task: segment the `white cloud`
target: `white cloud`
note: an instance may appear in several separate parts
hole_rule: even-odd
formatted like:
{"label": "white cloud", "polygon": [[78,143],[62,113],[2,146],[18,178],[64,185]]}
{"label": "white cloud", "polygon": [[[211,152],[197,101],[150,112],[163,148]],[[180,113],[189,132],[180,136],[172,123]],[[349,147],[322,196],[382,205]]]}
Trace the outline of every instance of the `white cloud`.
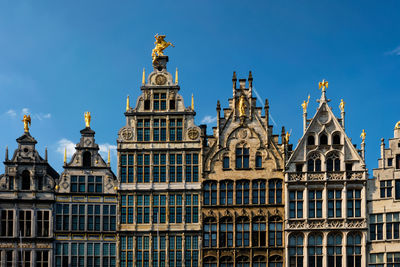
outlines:
{"label": "white cloud", "polygon": [[15,111],[16,110],[11,109],[7,111],[6,114],[7,115],[11,117],[15,117],[17,115]]}
{"label": "white cloud", "polygon": [[49,119],[51,118],[51,114],[50,113],[42,114],[44,113],[40,113],[36,114],[32,114],[33,118],[38,120]]}
{"label": "white cloud", "polygon": [[21,111],[21,112],[24,116],[24,114],[29,114],[30,113],[28,108],[23,108]]}
{"label": "white cloud", "polygon": [[210,124],[216,122],[217,118],[216,116],[214,117],[213,117],[209,115],[205,116],[201,121],[202,124]]}
{"label": "white cloud", "polygon": [[66,150],[67,148],[67,157],[69,158],[74,154],[75,150],[75,143],[72,142],[72,141],[65,138],[63,138],[57,142],[57,146],[56,151],[61,154],[64,155],[65,148]]}
{"label": "white cloud", "polygon": [[99,148],[100,148],[99,152],[103,158],[103,159],[107,160],[108,154],[108,150],[110,150],[110,154],[113,156],[116,156],[117,154],[117,147],[116,145],[112,145],[108,143],[103,143],[105,144],[99,144]]}
{"label": "white cloud", "polygon": [[385,54],[391,55],[395,55],[400,56],[400,46],[397,47],[391,51],[390,51]]}

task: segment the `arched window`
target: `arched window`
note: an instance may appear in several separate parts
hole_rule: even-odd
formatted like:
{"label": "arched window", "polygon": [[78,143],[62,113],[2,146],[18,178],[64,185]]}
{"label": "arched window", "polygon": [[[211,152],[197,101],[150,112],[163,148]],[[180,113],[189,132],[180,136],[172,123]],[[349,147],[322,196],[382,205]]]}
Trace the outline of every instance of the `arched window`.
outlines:
{"label": "arched window", "polygon": [[262,168],[262,158],[261,153],[257,153],[256,156],[255,161],[256,159],[255,166],[257,168]]}
{"label": "arched window", "polygon": [[243,181],[238,181],[236,184],[236,204],[249,204],[249,181],[245,181],[247,180]]}
{"label": "arched window", "polygon": [[236,225],[236,247],[247,247],[249,246],[250,232],[250,228],[249,219],[246,217],[241,217],[237,220]]}
{"label": "arched window", "polygon": [[321,134],[320,137],[320,145],[327,145],[328,143],[328,139],[326,134]]}
{"label": "arched window", "polygon": [[220,220],[220,224],[219,243],[220,247],[233,247],[233,227],[232,218],[228,217],[225,217]]}
{"label": "arched window", "polygon": [[233,267],[233,262],[232,257],[228,256],[223,256],[225,257],[221,257],[220,262],[220,267]]}
{"label": "arched window", "polygon": [[220,184],[220,205],[229,205],[233,204],[233,182],[231,181],[221,181]]}
{"label": "arched window", "polygon": [[203,233],[203,246],[206,247],[216,247],[217,245],[217,223],[216,219],[212,217],[209,217],[204,220]]}
{"label": "arched window", "polygon": [[266,267],[266,258],[264,256],[258,255],[260,256],[255,256],[253,259],[253,267]]}
{"label": "arched window", "polygon": [[24,170],[22,173],[21,189],[24,190],[30,190],[30,185],[31,181],[30,176],[30,172],[28,170]]}
{"label": "arched window", "polygon": [[307,163],[307,171],[310,172],[317,172],[321,171],[321,162],[320,157],[318,153],[314,153],[310,155],[308,160]]}
{"label": "arched window", "polygon": [[361,262],[361,257],[362,259],[361,252],[361,242],[362,238],[360,234],[358,233],[350,233],[347,237],[347,266],[350,267],[358,267],[362,265]]}
{"label": "arched window", "polygon": [[239,169],[248,169],[249,167],[249,148],[243,147],[238,147],[240,148],[236,148],[236,168]]}
{"label": "arched window", "polygon": [[340,138],[340,134],[338,133],[337,133],[333,135],[333,144],[335,145],[339,145],[341,142]]}
{"label": "arched window", "polygon": [[269,246],[275,247],[279,247],[283,245],[282,238],[283,240],[283,234],[282,221],[280,217],[276,216],[269,219],[269,230],[268,228],[269,235]]}
{"label": "arched window", "polygon": [[257,180],[252,182],[252,203],[255,204],[265,204],[266,200],[266,184],[265,180]]}
{"label": "arched window", "polygon": [[303,267],[303,235],[299,234],[295,235],[291,235],[289,238],[289,266],[292,267]]}
{"label": "arched window", "polygon": [[309,135],[307,139],[307,145],[315,145],[315,139],[313,135]]}
{"label": "arched window", "polygon": [[246,256],[239,256],[236,260],[236,265],[234,266],[239,267],[250,267],[250,262],[248,257]]}
{"label": "arched window", "polygon": [[206,182],[204,186],[204,205],[216,205],[217,203],[217,186],[216,182]]}
{"label": "arched window", "polygon": [[253,219],[252,228],[252,247],[262,247],[266,246],[266,225],[265,218],[263,217],[256,217]]}
{"label": "arched window", "polygon": [[216,258],[212,257],[208,257],[204,259],[204,261],[203,266],[206,267],[217,267],[217,262]]}
{"label": "arched window", "polygon": [[282,267],[283,265],[283,261],[282,257],[278,255],[274,255],[269,258],[269,266],[267,267]]}
{"label": "arched window", "polygon": [[83,154],[83,161],[82,161],[84,169],[85,168],[90,168],[91,166],[91,153],[89,151],[85,151]]}
{"label": "arched window", "polygon": [[269,204],[281,204],[282,202],[282,180],[278,179],[273,179],[269,181]]}
{"label": "arched window", "polygon": [[223,169],[229,169],[230,161],[229,163],[230,159],[229,161],[229,156],[224,156],[223,159]]}
{"label": "arched window", "polygon": [[327,171],[340,171],[340,159],[337,153],[332,153],[328,155],[327,158],[326,165],[327,163]]}
{"label": "arched window", "polygon": [[328,245],[327,249],[328,259],[328,267],[341,267],[342,265],[342,235],[337,233],[333,233],[328,235]]}
{"label": "arched window", "polygon": [[308,255],[309,267],[322,267],[323,265],[322,243],[322,235],[320,234],[310,234],[308,238]]}

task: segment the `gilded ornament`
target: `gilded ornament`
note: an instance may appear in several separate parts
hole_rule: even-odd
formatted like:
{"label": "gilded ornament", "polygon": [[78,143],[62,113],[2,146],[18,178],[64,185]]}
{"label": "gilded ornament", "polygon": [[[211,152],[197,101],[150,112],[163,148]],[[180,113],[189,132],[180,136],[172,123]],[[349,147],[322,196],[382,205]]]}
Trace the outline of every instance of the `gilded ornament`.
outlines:
{"label": "gilded ornament", "polygon": [[188,131],[188,137],[192,140],[196,140],[199,136],[199,132],[198,130],[194,128],[190,128]]}
{"label": "gilded ornament", "polygon": [[324,78],[322,82],[319,82],[319,89],[322,89],[322,92],[325,92],[326,90],[327,87],[328,89],[328,81],[325,81]]}
{"label": "gilded ornament", "polygon": [[364,143],[365,142],[366,134],[365,130],[363,128],[361,135],[360,136],[362,139],[362,143]]}
{"label": "gilded ornament", "polygon": [[85,112],[84,115],[86,128],[90,128],[91,116],[90,112]]}
{"label": "gilded ornament", "polygon": [[155,77],[155,83],[158,85],[164,85],[167,81],[167,77],[166,79],[165,75],[159,74]]}
{"label": "gilded ornament", "polygon": [[246,99],[244,95],[242,94],[239,99],[239,106],[238,104],[239,112],[239,116],[241,117],[245,117],[246,115],[246,110],[247,106],[245,102],[246,102]]}
{"label": "gilded ornament", "polygon": [[285,143],[288,144],[289,142],[290,137],[290,133],[288,132],[286,132],[285,137]]}
{"label": "gilded ornament", "polygon": [[341,101],[339,105],[339,109],[342,111],[340,112],[344,112],[345,106],[346,103],[342,100],[344,99],[341,99]]}
{"label": "gilded ornament", "polygon": [[306,113],[307,112],[307,108],[309,103],[310,97],[310,95],[308,95],[308,99],[306,102],[305,99],[301,105],[303,109],[303,112]]}
{"label": "gilded ornament", "polygon": [[400,121],[398,121],[395,126],[395,129],[400,129]]}
{"label": "gilded ornament", "polygon": [[156,61],[159,56],[164,56],[163,51],[169,46],[170,46],[174,47],[175,46],[171,43],[164,40],[166,36],[167,35],[159,35],[157,34],[154,36],[156,40],[154,43],[156,45],[152,52],[153,63]]}
{"label": "gilded ornament", "polygon": [[29,127],[31,124],[31,119],[30,115],[24,115],[23,118],[23,120],[22,120],[24,124],[24,130],[25,132],[29,132]]}

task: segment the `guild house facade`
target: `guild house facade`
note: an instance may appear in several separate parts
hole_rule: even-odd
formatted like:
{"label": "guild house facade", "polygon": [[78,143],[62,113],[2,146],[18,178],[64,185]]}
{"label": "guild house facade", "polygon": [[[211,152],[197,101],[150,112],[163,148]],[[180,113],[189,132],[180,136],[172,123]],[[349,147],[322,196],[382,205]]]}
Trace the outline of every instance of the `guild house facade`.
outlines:
{"label": "guild house facade", "polygon": [[353,144],[345,130],[345,102],[341,100],[338,111],[330,106],[326,94],[328,82],[324,80],[318,84],[322,94],[315,115],[309,119],[307,111],[309,100],[302,102],[303,114],[303,134],[293,150],[289,140],[291,135],[283,128],[276,134],[270,122],[268,99],[263,104],[255,95],[251,71],[246,79],[237,79],[235,72],[232,79],[232,97],[216,105],[216,126],[208,130],[206,125],[196,125],[193,94],[187,106],[181,94],[177,69],[173,75],[166,69],[169,59],[163,51],[173,43],[165,41],[165,35],[156,35],[152,58],[152,70],[147,76],[143,69],[140,96],[132,102],[127,98],[124,116],[125,122],[118,131],[117,143],[117,168],[114,173],[110,166],[110,151],[106,160],[99,154],[100,148],[95,139],[95,131],[90,127],[91,113],[85,112],[85,128],[80,131],[81,136],[69,160],[65,152],[61,175],[48,164],[47,149],[43,158],[37,150],[35,138],[30,134],[31,117],[26,114],[23,119],[24,133],[17,140],[17,147],[10,158],[6,149],[4,174],[0,174],[0,266],[15,267],[53,266],[62,267],[164,266],[207,267],[400,267],[400,121],[396,124],[393,138],[389,139],[387,148],[382,138],[379,165],[370,180],[365,162],[366,131],[362,131],[360,149]]}

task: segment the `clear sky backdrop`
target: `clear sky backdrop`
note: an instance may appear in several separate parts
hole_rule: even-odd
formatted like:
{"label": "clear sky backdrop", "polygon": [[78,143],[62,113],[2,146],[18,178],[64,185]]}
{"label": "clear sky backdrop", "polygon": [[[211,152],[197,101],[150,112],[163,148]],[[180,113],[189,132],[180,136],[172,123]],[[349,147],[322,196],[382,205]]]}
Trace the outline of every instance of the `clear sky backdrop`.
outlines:
{"label": "clear sky backdrop", "polygon": [[[249,69],[253,72],[254,86],[261,98],[260,106],[267,97],[270,103],[270,113],[274,121],[274,133],[279,134],[282,126],[292,132],[291,142],[295,146],[302,133],[302,110],[300,104],[310,93],[309,115],[314,115],[320,95],[316,85],[324,78],[329,81],[328,95],[335,114],[339,115],[338,105],[342,97],[346,103],[346,133],[360,147],[360,134],[363,128],[367,131],[366,146],[367,168],[376,168],[381,138],[392,138],[395,123],[400,119],[399,105],[400,99],[400,1],[238,1],[192,0],[174,1],[0,1],[0,149],[0,161],[4,160],[4,147],[9,146],[11,156],[16,146],[15,139],[23,134],[22,116],[25,111],[32,115],[31,134],[37,139],[39,152],[44,156],[44,148],[48,146],[50,162],[56,170],[62,171],[63,151],[66,145],[70,156],[84,126],[83,113],[88,110],[92,112],[92,125],[105,156],[108,148],[115,149],[118,130],[125,124],[124,112],[126,95],[130,94],[133,105],[140,93],[142,69],[151,70],[151,54],[155,33],[167,34],[167,40],[174,43],[176,47],[165,50],[170,60],[167,68],[173,73],[178,67],[181,90],[186,106],[190,106],[190,95],[195,94],[196,124],[207,122],[211,134],[211,126],[215,125],[216,103],[219,98],[223,107],[228,107],[227,99],[232,96],[232,72],[237,70],[238,78],[247,78]],[[116,151],[112,151],[112,167],[116,173]]]}

